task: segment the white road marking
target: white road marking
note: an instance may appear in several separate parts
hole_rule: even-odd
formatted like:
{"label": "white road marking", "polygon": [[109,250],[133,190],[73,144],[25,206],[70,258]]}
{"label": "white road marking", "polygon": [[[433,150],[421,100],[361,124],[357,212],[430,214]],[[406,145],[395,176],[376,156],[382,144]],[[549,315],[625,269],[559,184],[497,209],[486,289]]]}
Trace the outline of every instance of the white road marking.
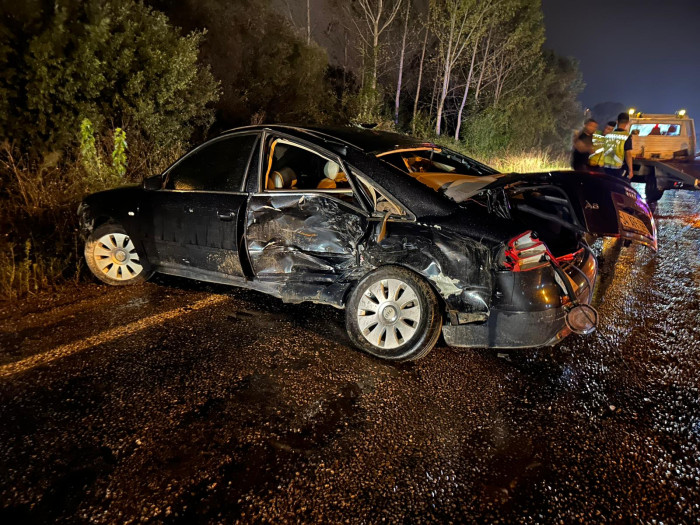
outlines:
{"label": "white road marking", "polygon": [[5,378],[29,370],[38,366],[47,364],[98,345],[108,343],[117,339],[137,333],[153,326],[189,313],[220,304],[228,300],[228,296],[217,295],[208,297],[197,302],[147,317],[123,326],[119,326],[81,340],[65,344],[42,353],[31,356],[19,361],[0,366],[0,378]]}

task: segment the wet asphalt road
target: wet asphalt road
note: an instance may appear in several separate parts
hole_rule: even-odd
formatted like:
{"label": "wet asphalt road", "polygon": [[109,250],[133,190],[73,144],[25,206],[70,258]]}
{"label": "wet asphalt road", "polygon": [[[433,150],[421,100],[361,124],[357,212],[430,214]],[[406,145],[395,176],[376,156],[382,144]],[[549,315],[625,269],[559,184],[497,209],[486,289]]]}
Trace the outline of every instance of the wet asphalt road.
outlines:
{"label": "wet asphalt road", "polygon": [[319,305],[286,305],[260,294],[161,277],[138,288],[115,288],[89,283],[0,308],[0,523],[65,522],[124,523],[142,521],[171,523],[268,522],[490,522],[571,523],[575,522],[696,523],[700,518],[700,192],[667,192],[659,205],[660,250],[654,257],[647,248],[598,242],[602,266],[595,298],[602,319],[598,335],[569,338],[556,348],[509,353],[450,349],[442,344],[418,364],[386,364],[349,348],[341,311]]}

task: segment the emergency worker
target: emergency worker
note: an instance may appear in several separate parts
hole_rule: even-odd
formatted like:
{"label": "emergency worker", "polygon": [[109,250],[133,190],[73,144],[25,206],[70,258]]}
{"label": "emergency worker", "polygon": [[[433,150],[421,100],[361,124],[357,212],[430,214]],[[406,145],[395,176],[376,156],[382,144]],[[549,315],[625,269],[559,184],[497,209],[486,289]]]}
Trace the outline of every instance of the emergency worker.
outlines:
{"label": "emergency worker", "polygon": [[628,129],[630,125],[628,113],[621,113],[618,115],[617,126],[614,131],[608,134],[604,137],[605,145],[605,150],[603,156],[604,168],[606,173],[624,179],[631,180],[633,176],[632,145],[632,140]]}
{"label": "emergency worker", "polygon": [[593,134],[592,140],[593,146],[593,151],[588,160],[591,171],[603,171],[604,163],[605,141],[604,137],[613,131],[616,126],[616,121],[608,121],[603,129],[602,133],[597,132]]}

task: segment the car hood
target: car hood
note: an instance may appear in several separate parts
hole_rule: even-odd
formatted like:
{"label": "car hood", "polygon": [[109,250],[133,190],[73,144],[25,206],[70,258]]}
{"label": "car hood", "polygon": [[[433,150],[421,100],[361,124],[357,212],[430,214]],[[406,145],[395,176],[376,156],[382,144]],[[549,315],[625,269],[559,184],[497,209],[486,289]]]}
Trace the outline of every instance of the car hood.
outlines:
{"label": "car hood", "polygon": [[[509,205],[523,214],[551,220],[571,229],[596,235],[618,237],[647,246],[657,251],[657,234],[654,220],[647,204],[638,192],[625,181],[603,174],[565,171],[528,174],[516,174],[495,175],[478,190],[472,193],[471,197],[502,191],[507,196]],[[442,189],[447,196],[449,190]]]}

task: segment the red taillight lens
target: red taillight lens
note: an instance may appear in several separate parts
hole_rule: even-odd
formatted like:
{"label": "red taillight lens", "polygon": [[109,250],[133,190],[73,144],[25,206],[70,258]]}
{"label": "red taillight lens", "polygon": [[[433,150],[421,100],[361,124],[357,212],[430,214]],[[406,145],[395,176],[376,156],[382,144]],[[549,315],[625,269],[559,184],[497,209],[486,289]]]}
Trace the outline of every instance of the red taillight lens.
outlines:
{"label": "red taillight lens", "polygon": [[504,251],[502,265],[507,269],[517,272],[530,270],[547,265],[548,261],[546,257],[548,250],[545,244],[536,238],[535,234],[531,231],[527,231],[509,241]]}

